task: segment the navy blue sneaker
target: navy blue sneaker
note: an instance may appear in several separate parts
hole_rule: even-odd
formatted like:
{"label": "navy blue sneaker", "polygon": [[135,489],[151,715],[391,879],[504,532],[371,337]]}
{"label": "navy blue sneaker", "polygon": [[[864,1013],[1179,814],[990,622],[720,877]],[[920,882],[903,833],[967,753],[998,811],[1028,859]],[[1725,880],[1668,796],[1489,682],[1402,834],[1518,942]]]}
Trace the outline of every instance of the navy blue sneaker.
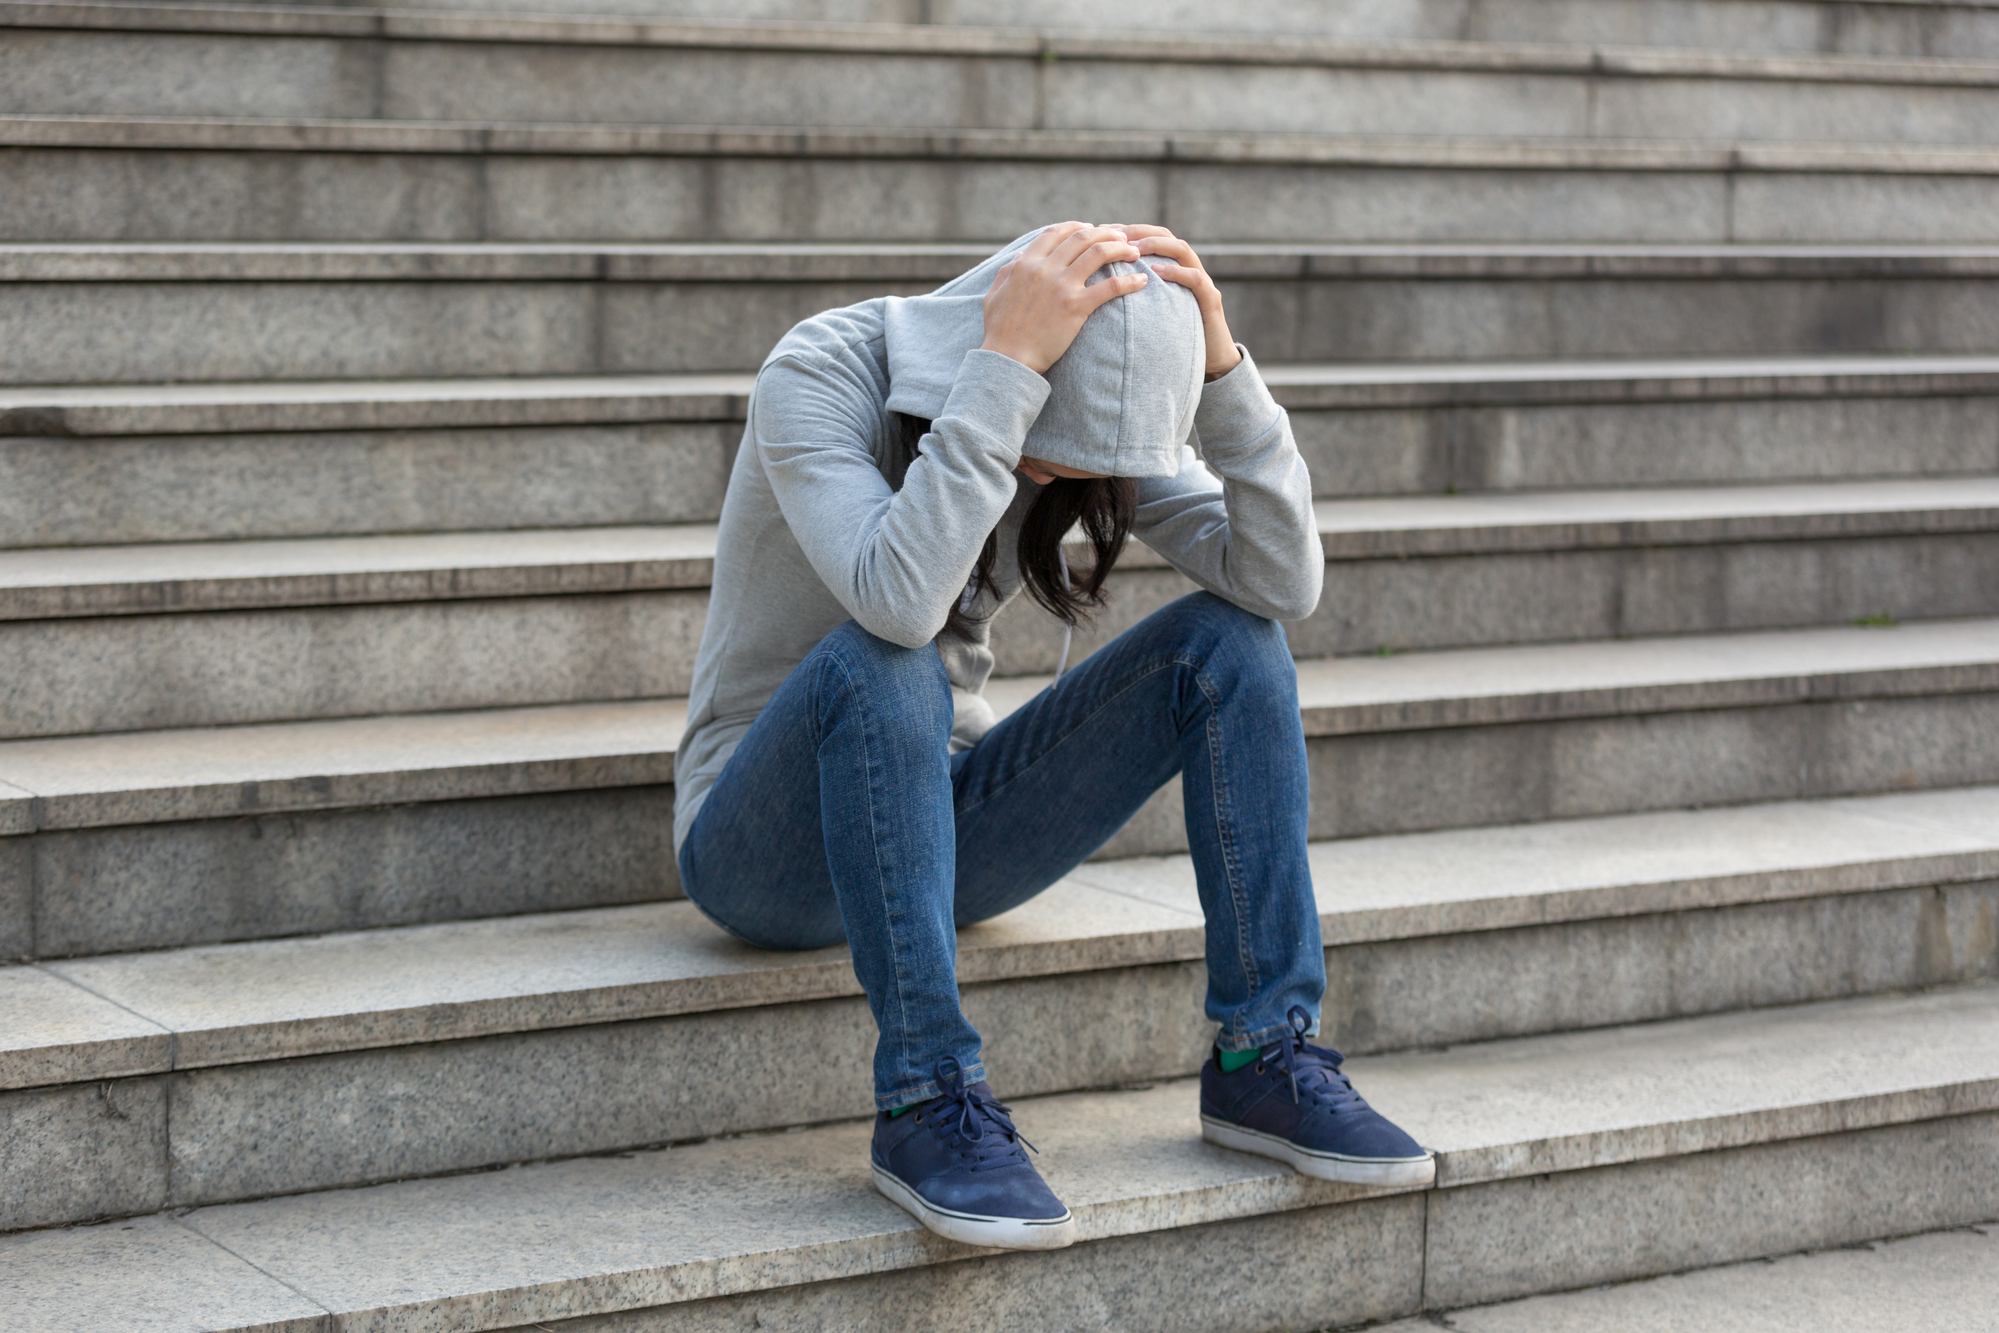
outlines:
{"label": "navy blue sneaker", "polygon": [[949,1056],[936,1069],[943,1094],[896,1118],[878,1112],[870,1155],[877,1188],[937,1234],[968,1244],[1010,1249],[1054,1249],[1070,1245],[1076,1237],[1073,1217],[1042,1179],[1023,1149],[1024,1142],[985,1081],[965,1086],[961,1065]]}
{"label": "navy blue sneaker", "polygon": [[1294,1034],[1265,1047],[1256,1062],[1225,1075],[1212,1055],[1200,1071],[1203,1137],[1212,1144],[1286,1161],[1301,1173],[1328,1180],[1379,1186],[1428,1186],[1435,1180],[1435,1157],[1366,1103],[1339,1068],[1343,1058],[1339,1052],[1307,1044],[1304,1037],[1311,1020],[1304,1009],[1294,1006],[1289,1015]]}

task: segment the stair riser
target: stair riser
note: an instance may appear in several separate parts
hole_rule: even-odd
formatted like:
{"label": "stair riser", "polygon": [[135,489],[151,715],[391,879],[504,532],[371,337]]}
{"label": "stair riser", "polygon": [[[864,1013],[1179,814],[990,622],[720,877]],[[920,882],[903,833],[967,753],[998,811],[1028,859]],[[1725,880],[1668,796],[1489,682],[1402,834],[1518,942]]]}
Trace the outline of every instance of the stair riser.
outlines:
{"label": "stair riser", "polygon": [[533,156],[369,153],[24,149],[0,150],[0,240],[820,241],[983,240],[1014,235],[1061,216],[1150,220],[1196,238],[1280,242],[1442,242],[1979,243],[1999,239],[1999,183],[1992,176],[1817,172],[1189,164],[1150,160],[1067,161],[931,159]]}
{"label": "stair riser", "polygon": [[[706,589],[458,600],[439,587],[431,600],[159,615],[120,615],[0,622],[0,733],[9,738],[651,697],[687,693],[706,612]],[[1319,612],[1286,628],[1297,656],[1839,624],[1868,616],[1926,619],[1999,613],[1999,533],[1971,533],[1332,561]],[[1196,585],[1171,570],[1134,568],[1113,576],[1113,600],[1097,623],[1075,637],[1074,662]],[[1053,674],[1062,650],[1060,623],[1023,600],[1009,607],[992,631],[999,675]]]}
{"label": "stair riser", "polygon": [[548,528],[711,521],[718,516],[741,422],[662,423],[546,427],[102,438],[0,438],[0,545],[21,547],[533,527]]}
{"label": "stair riser", "polygon": [[1006,1255],[545,1325],[562,1333],[682,1333],[723,1328],[839,1328],[860,1333],[894,1333],[913,1324],[963,1322],[967,1308],[991,1317],[990,1325],[1081,1333],[1110,1325],[1197,1333],[1345,1327],[1485,1301],[1811,1249],[1822,1249],[1988,1219],[1999,1205],[1988,1183],[1999,1162],[1999,1117],[1979,1114],[1424,1194],[1316,1208],[1080,1244],[1050,1255]]}
{"label": "stair riser", "polygon": [[251,116],[831,127],[975,128],[1644,138],[1947,144],[1990,143],[1999,124],[1999,88],[1521,70],[1346,68],[1004,55],[702,49],[523,42],[380,40],[341,37],[0,29],[1,113]]}
{"label": "stair riser", "polygon": [[200,614],[18,622],[0,628],[0,729],[15,737],[577,701],[685,695],[705,615],[706,591],[698,590]]}
{"label": "stair riser", "polygon": [[[916,295],[937,285],[932,281],[880,279],[854,282],[238,282],[8,283],[0,287],[0,342],[11,348],[5,382],[20,384],[753,370],[793,323],[820,311],[888,294]],[[1967,276],[1950,278],[1742,279],[1274,279],[1223,283],[1232,330],[1266,362],[1831,353],[1975,353],[1999,350],[1999,280]]]}
{"label": "stair riser", "polygon": [[[0,546],[50,546],[703,521],[717,518],[740,422],[82,438],[0,437]],[[1320,410],[1292,408],[1292,426],[1320,497],[1559,488],[1999,473],[1999,412],[1990,396],[1952,396]]]}
{"label": "stair riser", "polygon": [[1832,398],[1619,404],[1603,403],[1321,411],[1290,409],[1293,431],[1320,496],[1341,496],[1755,482],[1893,476],[1942,476],[1999,471],[1999,416],[1989,398]]}
{"label": "stair riser", "polygon": [[[143,1079],[0,1094],[0,1123],[41,1122],[38,1146],[8,1188],[8,1227],[144,1208],[204,1203],[855,1115],[868,1107],[873,1027],[859,999],[833,1000],[218,1068]],[[1655,1019],[1968,980],[1999,974],[1998,883],[1859,894],[1330,948],[1327,1038],[1351,1054]],[[1213,1033],[1199,1009],[1205,970],[1187,962],[966,986],[967,1013],[984,1034],[994,1078],[1012,1096],[1194,1073]],[[699,1053],[750,1042],[772,1053],[771,1069],[813,1068],[811,1093],[731,1068],[707,1074]],[[71,1193],[53,1174],[81,1156],[109,1162],[99,1201],[61,1215],[34,1213]],[[106,1122],[104,1099],[141,1109],[125,1121]],[[1045,1034],[1060,1028],[1071,1036],[1052,1050]]]}
{"label": "stair riser", "polygon": [[[528,797],[269,815],[100,829],[43,832],[0,840],[0,936],[9,956],[60,956],[678,897],[667,838],[669,798],[663,788],[614,788]],[[1788,705],[1317,738],[1308,741],[1313,777],[1312,837],[1338,837],[1662,809],[1999,782],[1999,696],[1973,694]],[[1186,850],[1179,783],[1164,786],[1098,854],[1100,859]]]}
{"label": "stair riser", "polygon": [[671,844],[672,787],[653,786],[67,831],[0,840],[0,957],[57,957],[640,902],[681,895]]}
{"label": "stair riser", "polygon": [[1309,744],[1314,795],[1312,834],[1315,838],[1503,824],[1624,812],[1975,784],[1999,780],[1999,695],[1969,694],[1722,709],[1327,738]]}
{"label": "stair riser", "polygon": [[[1313,617],[1285,626],[1294,656],[1307,657],[1396,649],[1426,649],[1837,624],[1882,614],[1908,619],[1992,614],[1999,609],[1999,533],[1905,537],[1334,561],[1327,565],[1325,591]],[[1095,625],[1075,636],[1072,661],[1100,646],[1151,612],[1196,589],[1192,581],[1168,570],[1133,570],[1114,577],[1113,601]],[[1009,608],[993,630],[1002,674],[1053,674],[1061,654],[1060,626],[1038,610],[1022,604]]]}
{"label": "stair riser", "polygon": [[[1974,58],[1999,54],[1999,16],[1977,8],[1905,3],[1861,4],[1784,0],[1397,0],[1393,3],[1329,3],[1301,5],[1280,0],[1244,0],[1229,7],[1224,25],[1213,7],[1196,0],[1098,0],[1082,22],[1093,28],[1200,32],[1225,27],[1230,34],[1296,35],[1358,42],[1424,40],[1688,47],[1714,50]],[[660,15],[693,19],[1059,27],[1079,25],[1071,0],[414,0],[401,8],[452,11]]]}
{"label": "stair riser", "polygon": [[1447,1308],[1688,1269],[1763,1255],[1837,1246],[1986,1219],[1999,1212],[1999,1116],[1984,1113],[1482,1185],[1432,1194],[1426,1239],[1425,1300],[1432,1308]]}

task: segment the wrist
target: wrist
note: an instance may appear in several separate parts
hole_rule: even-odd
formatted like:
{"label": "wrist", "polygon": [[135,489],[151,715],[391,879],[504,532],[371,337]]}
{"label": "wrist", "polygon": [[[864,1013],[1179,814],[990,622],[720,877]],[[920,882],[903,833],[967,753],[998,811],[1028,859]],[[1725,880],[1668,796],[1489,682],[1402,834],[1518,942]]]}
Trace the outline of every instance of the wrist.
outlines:
{"label": "wrist", "polygon": [[1037,374],[1045,374],[1048,365],[1037,365],[1032,353],[1025,349],[988,337],[981,345],[980,349],[997,353],[1017,362]]}
{"label": "wrist", "polygon": [[1212,356],[1208,359],[1203,382],[1211,383],[1225,376],[1241,364],[1243,357],[1239,349],[1231,342],[1225,360],[1218,360]]}

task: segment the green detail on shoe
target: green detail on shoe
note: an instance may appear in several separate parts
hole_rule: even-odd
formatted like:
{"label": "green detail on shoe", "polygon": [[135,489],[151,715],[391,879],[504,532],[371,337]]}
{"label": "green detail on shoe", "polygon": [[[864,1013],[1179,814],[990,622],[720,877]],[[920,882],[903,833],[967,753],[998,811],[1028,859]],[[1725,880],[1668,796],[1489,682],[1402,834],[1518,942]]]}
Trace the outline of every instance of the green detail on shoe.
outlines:
{"label": "green detail on shoe", "polygon": [[898,1118],[907,1112],[915,1109],[916,1104],[911,1104],[889,1110],[888,1114],[891,1119]]}

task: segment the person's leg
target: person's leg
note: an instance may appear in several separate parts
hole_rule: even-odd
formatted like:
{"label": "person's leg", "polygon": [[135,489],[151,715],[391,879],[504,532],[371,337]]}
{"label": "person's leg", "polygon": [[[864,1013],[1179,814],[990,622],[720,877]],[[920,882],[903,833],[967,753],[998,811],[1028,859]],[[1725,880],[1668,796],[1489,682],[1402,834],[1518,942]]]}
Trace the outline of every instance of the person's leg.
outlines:
{"label": "person's leg", "polygon": [[954,846],[948,746],[953,710],[948,682],[935,647],[900,649],[848,622],[821,641],[767,703],[706,800],[680,852],[683,883],[690,898],[719,925],[754,945],[781,948],[814,947],[847,938],[879,1032],[874,1069],[878,1112],[869,1156],[877,1187],[934,1231],[967,1243],[1012,1248],[1058,1248],[1074,1241],[1075,1221],[1028,1160],[1017,1132],[983,1078],[979,1037],[961,1013],[955,979]]}
{"label": "person's leg", "polygon": [[1434,1158],[1366,1103],[1341,1071],[1340,1053],[1308,1044],[1324,989],[1323,955],[1307,858],[1309,791],[1294,672],[1281,628],[1205,593],[1180,599],[1129,630],[1013,715],[955,763],[959,850],[957,917],[962,924],[1006,909],[1037,893],[1097,848],[1175,771],[1181,774],[1190,847],[1207,928],[1208,1014],[1221,1027],[1215,1051],[1200,1073],[1203,1136],[1218,1144],[1283,1160],[1309,1175],[1360,1183],[1416,1186],[1434,1179]]}
{"label": "person's leg", "polygon": [[793,671],[760,713],[710,792],[680,852],[683,885],[690,899],[723,929],[760,948],[796,949],[847,941],[879,1031],[874,1068],[877,1107],[886,1111],[938,1096],[935,1069],[947,1057],[958,1062],[967,1084],[981,1081],[980,1038],[961,1013],[955,977],[954,847],[948,743],[953,713],[949,685],[935,647],[901,649],[849,622],[829,634]]}
{"label": "person's leg", "polygon": [[1175,772],[1182,774],[1183,802],[1199,894],[1206,919],[1207,1013],[1219,1026],[1222,1050],[1251,1050],[1290,1032],[1288,1013],[1301,1006],[1316,1019],[1325,984],[1318,918],[1307,861],[1308,777],[1293,665],[1282,628],[1209,593],[1177,599],[1119,636],[1005,719],[952,765],[957,805],[957,922],[962,925],[1003,912],[1042,891],[1100,847]]}

